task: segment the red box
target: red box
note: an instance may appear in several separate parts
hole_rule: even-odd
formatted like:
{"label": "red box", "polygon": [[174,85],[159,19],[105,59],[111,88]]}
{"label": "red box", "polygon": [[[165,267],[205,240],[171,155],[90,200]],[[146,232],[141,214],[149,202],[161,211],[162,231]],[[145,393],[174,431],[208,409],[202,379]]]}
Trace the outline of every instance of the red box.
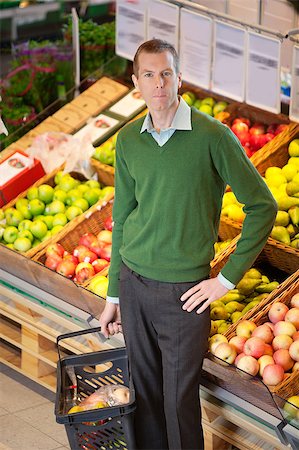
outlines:
{"label": "red box", "polygon": [[0,208],[28,188],[45,174],[43,167],[40,161],[29,157],[26,153],[20,150],[18,150],[8,156],[0,162]]}

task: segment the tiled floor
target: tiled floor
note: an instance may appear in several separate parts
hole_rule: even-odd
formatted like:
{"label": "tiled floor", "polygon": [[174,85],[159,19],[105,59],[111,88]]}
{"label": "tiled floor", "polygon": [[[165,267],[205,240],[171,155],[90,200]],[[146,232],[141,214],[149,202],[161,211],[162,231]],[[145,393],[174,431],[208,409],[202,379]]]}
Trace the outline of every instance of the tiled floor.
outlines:
{"label": "tiled floor", "polygon": [[6,366],[0,363],[0,450],[70,450],[64,426],[56,423],[54,411],[55,398],[55,394],[37,384]]}

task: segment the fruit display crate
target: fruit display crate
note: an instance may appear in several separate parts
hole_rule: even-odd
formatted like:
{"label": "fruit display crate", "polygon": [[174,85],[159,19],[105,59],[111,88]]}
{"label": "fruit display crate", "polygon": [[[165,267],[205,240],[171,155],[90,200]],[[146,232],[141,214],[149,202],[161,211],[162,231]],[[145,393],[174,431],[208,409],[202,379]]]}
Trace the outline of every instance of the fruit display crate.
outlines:
{"label": "fruit display crate", "polygon": [[[133,428],[133,413],[135,409],[135,394],[128,367],[128,359],[125,348],[107,350],[59,358],[57,369],[57,387],[55,409],[56,421],[65,425],[71,449],[97,448],[106,449],[136,449]],[[101,408],[68,414],[70,408],[68,396],[70,391],[70,386],[76,386],[77,398],[84,399],[91,395],[100,387],[117,384],[128,387],[130,391],[129,403],[122,405]],[[60,344],[65,338],[75,338],[84,334],[99,334],[100,328],[93,329],[61,335],[57,339],[58,353]]]}
{"label": "fruit display crate", "polygon": [[[204,360],[203,368],[204,370],[204,377],[228,391],[240,397],[259,408],[269,413],[278,418],[283,418],[275,400],[274,394],[286,399],[293,395],[298,394],[299,390],[299,381],[298,372],[288,373],[284,380],[276,386],[266,386],[258,376],[253,376],[222,360],[209,353]],[[269,320],[267,315],[270,308],[275,302],[279,302],[284,303],[288,306],[293,295],[299,292],[299,270],[289,278],[279,291],[273,292],[258,310],[251,311],[243,318],[254,322],[257,326],[261,325]],[[235,336],[238,323],[234,323],[225,334],[228,340]]]}
{"label": "fruit display crate", "polygon": [[[274,166],[282,168],[289,160],[288,147],[291,141],[299,137],[299,125],[293,123],[277,137],[280,139],[274,140],[268,144],[263,151],[259,151],[250,159],[256,168],[261,175],[264,176],[267,168]],[[264,251],[267,253],[269,260],[273,266],[279,268],[281,267],[289,273],[292,273],[299,269],[299,250],[274,239],[269,236]],[[220,219],[219,231],[219,235],[222,240],[231,239],[241,233],[242,228],[242,224],[222,215]]]}
{"label": "fruit display crate", "polygon": [[[91,157],[90,162],[92,166],[95,170],[97,174],[99,181],[107,185],[115,186],[114,185],[114,179],[115,169],[112,165],[105,164],[93,157]],[[148,110],[146,109],[145,109],[128,122],[129,123],[134,121],[138,119],[146,114]],[[113,140],[115,141],[115,136],[119,131],[105,141],[106,142]]]}
{"label": "fruit display crate", "polygon": [[[80,237],[86,233],[91,233],[97,235],[100,231],[104,230],[104,223],[107,218],[111,217],[113,202],[111,198],[111,200],[100,205],[93,206],[89,213],[74,219],[73,222],[68,229],[63,230],[51,240],[51,244],[57,243],[63,246],[64,249],[71,254],[78,244]],[[46,260],[46,248],[43,248],[42,250],[34,255],[32,259],[41,265],[44,265]],[[94,277],[92,277],[81,285],[87,289]],[[107,269],[104,269],[96,275],[107,275]],[[55,272],[49,269],[49,277],[56,276]]]}

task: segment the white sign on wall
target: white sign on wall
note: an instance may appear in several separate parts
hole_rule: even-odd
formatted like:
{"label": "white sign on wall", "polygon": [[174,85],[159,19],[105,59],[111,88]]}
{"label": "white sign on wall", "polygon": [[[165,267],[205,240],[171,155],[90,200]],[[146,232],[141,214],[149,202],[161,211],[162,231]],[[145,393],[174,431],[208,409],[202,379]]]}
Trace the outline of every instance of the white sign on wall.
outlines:
{"label": "white sign on wall", "polygon": [[215,20],[214,59],[214,66],[212,76],[212,90],[217,93],[227,96],[239,101],[243,101],[245,94],[245,81],[246,41],[246,31],[238,27]]}
{"label": "white sign on wall", "polygon": [[181,9],[180,24],[180,63],[183,79],[198,86],[208,89],[210,88],[211,65],[212,49],[212,33],[213,21],[207,17],[193,12],[183,8]]}
{"label": "white sign on wall", "polygon": [[299,47],[294,45],[293,50],[293,54],[292,73],[291,77],[292,83],[291,89],[290,110],[290,114],[289,112],[290,119],[295,121],[299,121]]}
{"label": "white sign on wall", "polygon": [[146,39],[146,22],[147,0],[117,0],[116,21],[116,54],[130,60],[133,60],[136,51],[140,44],[142,44]]}
{"label": "white sign on wall", "polygon": [[147,19],[148,23],[147,28],[147,35],[148,39],[156,38],[165,40],[174,46],[178,51],[178,41],[179,19],[179,7],[175,5],[163,1],[157,0],[150,0],[148,3],[148,14]]}
{"label": "white sign on wall", "polygon": [[280,113],[280,61],[281,43],[279,39],[252,32],[248,32],[248,50],[246,96],[246,102],[254,106],[276,113]]}

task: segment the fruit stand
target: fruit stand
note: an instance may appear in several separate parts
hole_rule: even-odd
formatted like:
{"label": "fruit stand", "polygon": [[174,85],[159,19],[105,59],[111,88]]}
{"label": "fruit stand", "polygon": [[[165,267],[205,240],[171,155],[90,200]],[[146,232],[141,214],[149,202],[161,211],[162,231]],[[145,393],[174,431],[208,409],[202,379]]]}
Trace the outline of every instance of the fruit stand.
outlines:
{"label": "fruit stand", "polygon": [[[134,113],[121,115],[118,102],[134,96],[127,86],[107,77],[103,77],[68,104],[57,110],[54,114],[6,149],[0,156],[11,155],[17,150],[25,151],[39,134],[46,131],[76,133],[97,120],[100,128],[106,130],[104,117],[115,120],[103,135],[99,134],[90,162],[95,170],[99,181],[87,180],[79,174],[63,175],[63,165],[41,178],[28,188],[19,192],[3,209],[4,230],[1,235],[0,258],[1,361],[53,391],[57,388],[55,371],[57,360],[56,337],[60,334],[96,326],[104,304],[106,278],[109,259],[113,189],[104,185],[113,185],[114,175],[115,142],[118,130],[127,122],[145,114],[145,108],[137,98]],[[279,383],[272,390],[260,377],[239,369],[233,361],[228,361],[213,349],[220,342],[227,344],[235,337],[237,326],[243,321],[254,323],[254,327],[263,326],[271,304],[284,303],[291,309],[291,297],[299,293],[299,251],[297,245],[299,228],[297,197],[289,208],[283,207],[284,225],[278,224],[276,228],[283,227],[290,237],[281,241],[279,233],[272,235],[255,263],[234,290],[211,307],[210,351],[204,361],[201,393],[204,429],[208,450],[225,449],[231,444],[240,449],[297,449],[299,444],[297,423],[285,413],[284,404],[289,397],[299,395],[298,371],[285,370]],[[285,116],[268,113],[191,86],[185,85],[183,92],[185,100],[201,111],[212,115],[228,125],[240,140],[248,156],[267,181],[267,170],[275,166],[282,170],[293,157],[289,151],[291,142],[299,137],[299,127]],[[240,233],[244,214],[241,207],[228,189],[225,195],[219,231],[219,253],[211,265],[212,274],[217,275],[234,249]],[[78,344],[71,340],[64,345],[63,352],[67,355],[122,346],[124,341],[119,337],[103,342],[92,339],[84,339]],[[269,184],[280,200],[279,193]],[[292,182],[288,172],[286,182]],[[297,168],[289,171],[297,175]],[[225,249],[220,241],[227,241]]]}

